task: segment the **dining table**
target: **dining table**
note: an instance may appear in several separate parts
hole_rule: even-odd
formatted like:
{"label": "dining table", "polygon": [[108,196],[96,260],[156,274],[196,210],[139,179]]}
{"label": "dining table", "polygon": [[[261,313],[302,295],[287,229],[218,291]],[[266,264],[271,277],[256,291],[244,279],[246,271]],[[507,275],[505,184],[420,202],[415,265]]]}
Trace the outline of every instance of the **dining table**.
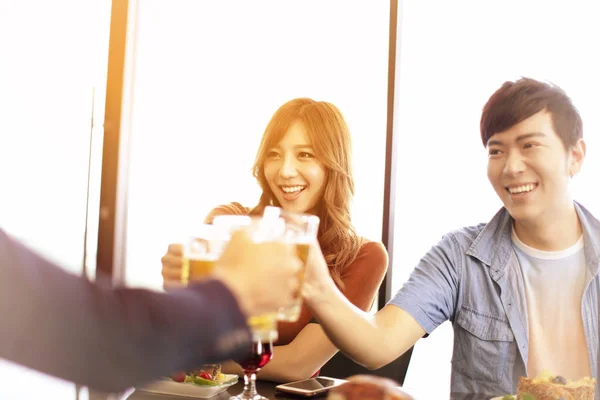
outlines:
{"label": "dining table", "polygon": [[[319,400],[326,399],[327,393],[315,396],[307,397],[289,394],[276,390],[277,383],[257,380],[256,383],[257,392],[263,396],[270,400],[291,400],[310,399]],[[131,390],[126,397],[121,398],[124,400],[179,400],[190,399],[189,397],[171,396],[167,395],[155,394],[139,390]],[[489,400],[494,398],[498,395],[494,395],[479,393],[457,393],[453,392],[449,395],[450,400]],[[227,400],[232,396],[240,394],[243,390],[244,382],[240,379],[236,384],[230,387],[225,391],[215,396],[210,398],[210,400]],[[402,387],[401,389],[412,396],[416,400],[441,400],[439,399],[433,399],[428,394],[426,388],[416,389]]]}
{"label": "dining table", "polygon": [[[256,386],[257,392],[268,399],[287,400],[312,399],[318,400],[326,398],[327,394],[317,396],[313,396],[309,398],[295,395],[288,394],[275,390],[278,383],[256,380]],[[174,396],[155,394],[139,390],[134,390],[125,400],[176,400],[191,399],[178,396]],[[210,400],[227,400],[232,396],[242,393],[244,386],[244,382],[241,378],[236,384],[231,386],[225,391],[215,396],[210,398]]]}

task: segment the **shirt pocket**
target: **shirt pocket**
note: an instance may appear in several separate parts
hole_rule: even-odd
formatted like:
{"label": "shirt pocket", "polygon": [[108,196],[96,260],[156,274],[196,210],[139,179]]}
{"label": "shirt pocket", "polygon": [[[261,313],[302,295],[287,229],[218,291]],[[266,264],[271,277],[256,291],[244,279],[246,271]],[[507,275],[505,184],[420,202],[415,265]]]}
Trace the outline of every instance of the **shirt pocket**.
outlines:
{"label": "shirt pocket", "polygon": [[514,339],[514,335],[509,325],[508,321],[489,313],[468,308],[463,306],[455,321],[454,337],[454,346],[452,362],[453,369],[467,377],[476,381],[498,383],[502,380],[507,361]]}

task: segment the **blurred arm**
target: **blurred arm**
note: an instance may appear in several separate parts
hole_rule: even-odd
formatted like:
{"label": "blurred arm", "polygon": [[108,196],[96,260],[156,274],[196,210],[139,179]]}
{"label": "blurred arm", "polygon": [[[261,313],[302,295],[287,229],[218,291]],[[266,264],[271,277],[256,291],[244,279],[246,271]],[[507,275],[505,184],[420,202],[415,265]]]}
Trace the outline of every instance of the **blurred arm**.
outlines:
{"label": "blurred arm", "polygon": [[118,391],[176,371],[190,369],[207,362],[214,362],[239,356],[248,347],[249,337],[244,315],[240,310],[236,299],[225,285],[215,280],[184,289],[172,290],[168,295],[145,290],[103,288],[83,278],[66,272],[15,241],[0,230],[0,314],[2,321],[0,328],[0,357],[49,374],[103,391]]}

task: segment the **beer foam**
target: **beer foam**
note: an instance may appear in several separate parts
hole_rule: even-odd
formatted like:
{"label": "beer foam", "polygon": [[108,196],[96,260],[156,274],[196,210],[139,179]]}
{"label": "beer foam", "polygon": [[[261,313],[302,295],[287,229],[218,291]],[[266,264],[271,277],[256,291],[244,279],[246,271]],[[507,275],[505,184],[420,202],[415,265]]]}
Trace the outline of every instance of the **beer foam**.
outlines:
{"label": "beer foam", "polygon": [[283,241],[288,244],[309,245],[315,240],[315,237],[307,234],[297,235],[299,234],[286,234],[284,237]]}
{"label": "beer foam", "polygon": [[188,260],[197,261],[216,261],[220,258],[218,254],[212,254],[208,253],[210,254],[186,254],[185,256]]}

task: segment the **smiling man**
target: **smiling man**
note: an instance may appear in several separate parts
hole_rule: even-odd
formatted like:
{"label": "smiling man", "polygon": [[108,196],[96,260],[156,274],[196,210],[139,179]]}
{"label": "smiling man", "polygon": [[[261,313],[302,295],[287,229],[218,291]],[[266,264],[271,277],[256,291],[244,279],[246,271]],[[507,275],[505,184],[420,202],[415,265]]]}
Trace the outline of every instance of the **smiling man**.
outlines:
{"label": "smiling man", "polygon": [[505,206],[488,223],[461,229],[448,234],[422,258],[408,281],[385,307],[373,316],[350,305],[333,285],[318,251],[313,251],[303,291],[307,303],[334,344],[356,361],[370,368],[378,368],[392,361],[409,349],[420,338],[447,320],[452,321],[455,335],[453,352],[451,392],[495,396],[516,392],[520,376],[537,376],[544,368],[569,379],[578,379],[587,376],[598,378],[600,280],[598,276],[598,263],[600,247],[600,222],[572,198],[569,189],[570,180],[581,168],[585,155],[581,118],[568,96],[559,87],[523,77],[515,82],[506,82],[491,96],[483,109],[480,128],[482,142],[488,153],[488,179]]}

